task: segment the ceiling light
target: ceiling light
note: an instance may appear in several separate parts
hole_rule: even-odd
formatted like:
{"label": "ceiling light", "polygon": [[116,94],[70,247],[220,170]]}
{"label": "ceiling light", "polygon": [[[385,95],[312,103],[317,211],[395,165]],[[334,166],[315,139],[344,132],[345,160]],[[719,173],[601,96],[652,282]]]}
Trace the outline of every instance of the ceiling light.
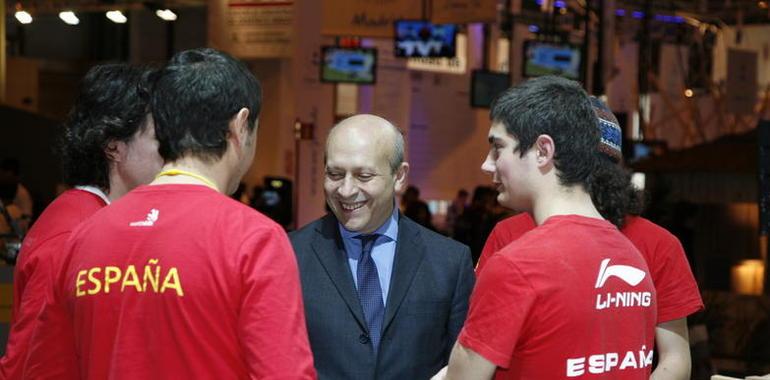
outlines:
{"label": "ceiling light", "polygon": [[158,10],[156,11],[156,15],[160,18],[166,21],[174,21],[177,19],[177,15],[172,11],[168,9],[164,9],[162,10]]}
{"label": "ceiling light", "polygon": [[106,17],[110,20],[116,23],[122,24],[127,22],[127,17],[119,10],[112,10],[114,11],[110,11],[106,12]]}
{"label": "ceiling light", "polygon": [[59,13],[59,16],[61,20],[70,25],[75,25],[79,24],[79,20],[75,13],[71,11],[64,11]]}
{"label": "ceiling light", "polygon": [[32,16],[27,12],[22,10],[19,10],[15,12],[15,18],[22,24],[30,24],[33,20]]}
{"label": "ceiling light", "polygon": [[684,92],[685,97],[689,98],[693,97],[694,93],[693,90],[688,88]]}
{"label": "ceiling light", "polygon": [[22,24],[30,24],[33,20],[31,14],[23,10],[23,8],[20,2],[17,2],[15,6],[15,18]]}

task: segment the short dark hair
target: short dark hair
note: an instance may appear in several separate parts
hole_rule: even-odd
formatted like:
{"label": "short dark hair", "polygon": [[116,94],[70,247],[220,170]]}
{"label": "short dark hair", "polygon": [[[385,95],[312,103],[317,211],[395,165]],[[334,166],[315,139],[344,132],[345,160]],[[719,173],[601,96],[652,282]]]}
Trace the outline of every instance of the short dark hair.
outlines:
{"label": "short dark hair", "polygon": [[518,140],[519,144],[516,148],[522,157],[534,144],[539,135],[547,134],[554,140],[556,147],[554,162],[561,184],[567,186],[579,184],[583,186],[596,165],[596,150],[600,140],[600,132],[596,126],[598,121],[587,94],[578,83],[564,78],[553,76],[543,76],[526,81],[507,90],[498,97],[492,106],[490,117],[493,122],[501,122],[505,127],[507,132]]}
{"label": "short dark hair", "polygon": [[109,160],[105,152],[110,141],[128,141],[144,126],[148,110],[148,97],[144,90],[143,84],[151,70],[126,64],[104,64],[92,67],[81,80],[76,100],[65,121],[59,138],[57,150],[62,162],[64,181],[71,186],[90,185],[109,190]]}
{"label": "short dark hair", "polygon": [[156,134],[159,144],[159,153],[167,163],[189,155],[206,160],[217,160],[226,152],[230,121],[241,108],[247,108],[249,112],[248,120],[250,131],[255,127],[255,123],[261,110],[261,88],[259,82],[243,63],[225,53],[209,48],[200,48],[177,53],[163,69],[159,70],[153,79],[151,102],[151,109],[154,117]]}

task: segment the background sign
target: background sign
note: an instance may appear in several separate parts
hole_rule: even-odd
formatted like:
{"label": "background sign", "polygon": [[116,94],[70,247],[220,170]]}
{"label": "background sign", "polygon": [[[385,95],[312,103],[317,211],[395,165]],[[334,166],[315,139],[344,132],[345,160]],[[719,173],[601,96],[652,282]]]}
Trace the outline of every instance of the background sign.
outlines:
{"label": "background sign", "polygon": [[227,52],[239,58],[276,58],[292,56],[294,9],[294,1],[258,0],[209,0],[209,44],[213,47]]}
{"label": "background sign", "polygon": [[434,23],[440,24],[445,23],[455,23],[460,24],[478,22],[495,22],[497,18],[497,5],[498,1],[494,0],[431,0],[431,9],[430,20]]}
{"label": "background sign", "polygon": [[464,74],[467,69],[467,37],[462,34],[457,34],[456,45],[456,56],[452,58],[409,58],[407,62],[407,68],[411,70],[417,70],[455,74]]}
{"label": "background sign", "polygon": [[411,0],[323,0],[323,13],[322,33],[326,35],[345,36],[378,37],[392,37],[394,33],[394,21],[401,19],[422,19],[423,1]]}

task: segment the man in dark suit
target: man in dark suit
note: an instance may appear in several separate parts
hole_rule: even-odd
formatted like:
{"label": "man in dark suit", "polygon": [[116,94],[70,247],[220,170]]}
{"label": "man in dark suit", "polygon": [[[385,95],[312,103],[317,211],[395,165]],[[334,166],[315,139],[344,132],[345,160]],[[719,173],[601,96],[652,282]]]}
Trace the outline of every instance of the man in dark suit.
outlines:
{"label": "man in dark suit", "polygon": [[298,258],[309,336],[316,366],[320,380],[373,379],[427,379],[447,363],[449,353],[465,320],[469,297],[475,280],[468,247],[430,231],[400,214],[395,204],[395,194],[405,186],[409,164],[403,161],[404,141],[400,132],[387,120],[371,115],[357,115],[344,120],[334,127],[327,138],[324,187],[327,203],[332,212],[289,235]]}

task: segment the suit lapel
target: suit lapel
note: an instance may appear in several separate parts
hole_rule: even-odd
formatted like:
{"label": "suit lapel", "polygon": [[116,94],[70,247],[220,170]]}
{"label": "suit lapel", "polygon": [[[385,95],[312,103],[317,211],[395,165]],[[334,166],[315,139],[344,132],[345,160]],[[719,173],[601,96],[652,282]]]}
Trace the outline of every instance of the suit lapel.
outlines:
{"label": "suit lapel", "polygon": [[419,237],[419,230],[403,216],[399,214],[399,227],[393,269],[391,276],[390,289],[383,324],[383,335],[392,321],[404,298],[411,286],[418,268],[425,254],[425,248]]}
{"label": "suit lapel", "polygon": [[366,331],[366,325],[361,305],[360,305],[347,258],[337,224],[336,219],[331,215],[326,215],[318,227],[319,234],[316,234],[312,244],[313,249],[318,259],[343,299],[359,324]]}

